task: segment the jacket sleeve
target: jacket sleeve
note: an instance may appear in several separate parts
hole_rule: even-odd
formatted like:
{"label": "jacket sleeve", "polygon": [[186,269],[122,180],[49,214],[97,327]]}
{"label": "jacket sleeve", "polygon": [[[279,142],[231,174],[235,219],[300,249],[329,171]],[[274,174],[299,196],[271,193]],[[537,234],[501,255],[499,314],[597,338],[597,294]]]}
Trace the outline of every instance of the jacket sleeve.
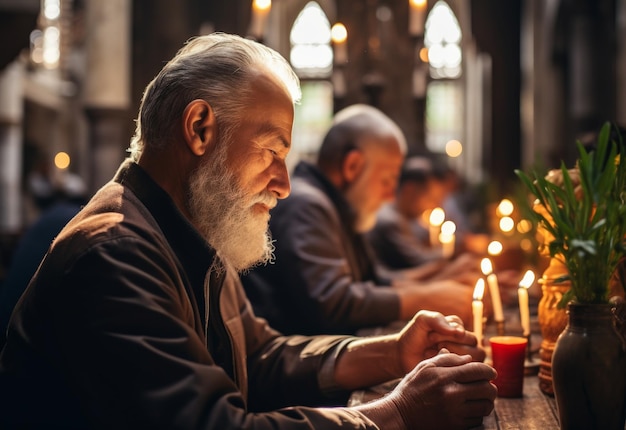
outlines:
{"label": "jacket sleeve", "polygon": [[399,318],[399,296],[390,288],[379,287],[370,281],[359,281],[350,264],[350,245],[341,225],[338,215],[331,202],[314,195],[304,194],[298,195],[292,194],[288,199],[281,201],[272,214],[271,223],[272,234],[276,241],[276,263],[269,269],[280,274],[281,294],[289,298],[284,300],[294,306],[284,311],[291,314],[295,325],[300,327],[303,333],[353,333],[359,328],[387,324]]}
{"label": "jacket sleeve", "polygon": [[270,327],[265,319],[256,317],[242,287],[239,277],[231,270],[225,281],[220,300],[222,312],[235,352],[236,360],[243,359],[235,365],[245,367],[249,375],[247,389],[250,409],[257,411],[297,405],[316,406],[346,405],[350,392],[337,388],[334,378],[335,361],[343,349],[355,337],[349,336],[284,336]]}
{"label": "jacket sleeve", "polygon": [[[73,390],[81,393],[81,406],[95,427],[126,429],[148,428],[159,429],[295,429],[376,428],[373,424],[359,413],[345,408],[321,409],[298,407],[254,414],[248,412],[238,388],[223,370],[213,362],[204,341],[191,325],[190,312],[176,267],[160,248],[147,241],[134,238],[119,238],[106,241],[88,249],[74,264],[57,274],[56,285],[45,285],[50,292],[39,297],[41,307],[49,316],[49,335],[59,352],[56,364],[67,377]],[[267,348],[284,349],[285,345],[276,342],[267,344]],[[263,380],[271,396],[271,381]],[[285,356],[278,352],[265,359]]]}

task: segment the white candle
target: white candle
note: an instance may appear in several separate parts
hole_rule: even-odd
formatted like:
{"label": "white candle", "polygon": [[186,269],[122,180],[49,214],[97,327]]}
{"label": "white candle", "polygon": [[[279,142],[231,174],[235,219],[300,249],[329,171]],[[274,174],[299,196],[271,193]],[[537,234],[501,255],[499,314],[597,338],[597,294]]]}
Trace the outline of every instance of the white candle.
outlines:
{"label": "white candle", "polygon": [[455,245],[455,236],[456,226],[454,222],[450,221],[445,221],[441,226],[441,232],[439,236],[439,241],[442,246],[442,256],[445,258],[449,258],[454,255]]}
{"label": "white candle", "polygon": [[331,39],[333,43],[334,51],[334,60],[335,64],[342,64],[346,63],[348,59],[347,52],[347,31],[345,26],[341,23],[335,23],[331,29]]}
{"label": "white candle", "polygon": [[481,278],[477,280],[473,294],[472,308],[473,322],[473,329],[474,333],[477,338],[478,342],[478,346],[481,347],[483,338],[483,304],[482,299],[484,292],[485,285],[484,283],[484,279]]}
{"label": "white candle", "polygon": [[530,270],[528,270],[522,279],[519,284],[518,292],[518,296],[520,312],[520,319],[524,337],[530,335],[530,326],[529,303],[528,289],[533,283],[535,278],[535,274]]}
{"label": "white candle", "polygon": [[439,236],[439,240],[441,244],[442,248],[442,257],[447,259],[454,255],[455,245],[455,234],[447,234],[441,233]]}
{"label": "white candle", "polygon": [[445,219],[445,213],[442,208],[438,207],[432,210],[429,217],[429,231],[430,243],[431,247],[436,247],[440,245],[439,238],[440,228]]}
{"label": "white candle", "polygon": [[252,7],[252,14],[249,34],[257,40],[262,40],[264,35],[265,23],[267,19],[269,12],[271,8],[271,0],[254,0]]}
{"label": "white candle", "polygon": [[494,314],[494,320],[497,322],[504,322],[503,308],[499,289],[499,285],[496,274],[493,271],[493,267],[491,262],[489,258],[483,258],[481,261],[481,269],[482,273],[486,276],[487,283],[491,296]]}
{"label": "white candle", "polygon": [[409,34],[412,36],[420,36],[424,34],[425,15],[427,4],[427,0],[409,0]]}

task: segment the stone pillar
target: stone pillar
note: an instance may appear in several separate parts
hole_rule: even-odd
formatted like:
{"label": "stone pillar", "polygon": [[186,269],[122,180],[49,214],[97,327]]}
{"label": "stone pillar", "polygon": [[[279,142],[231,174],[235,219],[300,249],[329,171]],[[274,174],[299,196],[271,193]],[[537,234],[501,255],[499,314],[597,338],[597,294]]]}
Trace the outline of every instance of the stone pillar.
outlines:
{"label": "stone pillar", "polygon": [[125,150],[129,144],[126,138],[126,123],[130,101],[130,51],[131,47],[130,26],[131,4],[130,0],[108,0],[107,2],[86,2],[86,25],[89,30],[86,42],[86,69],[83,100],[90,127],[89,137],[91,174],[88,180],[90,191],[94,191],[110,179],[125,156]]}
{"label": "stone pillar", "polygon": [[22,162],[22,126],[23,110],[22,105],[24,67],[20,61],[16,60],[4,69],[0,75],[0,234],[11,234],[18,233],[22,226],[22,209],[21,192]]}

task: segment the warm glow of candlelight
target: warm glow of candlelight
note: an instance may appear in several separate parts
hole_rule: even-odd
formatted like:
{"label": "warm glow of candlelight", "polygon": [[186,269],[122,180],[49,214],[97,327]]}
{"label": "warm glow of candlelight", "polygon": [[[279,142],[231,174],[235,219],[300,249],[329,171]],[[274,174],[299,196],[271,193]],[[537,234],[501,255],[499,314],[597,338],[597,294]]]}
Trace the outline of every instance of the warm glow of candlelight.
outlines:
{"label": "warm glow of candlelight", "polygon": [[435,247],[440,245],[439,241],[440,227],[445,219],[445,213],[443,209],[439,207],[433,209],[430,213],[429,218],[429,231],[430,243],[431,247]]}
{"label": "warm glow of candlelight", "polygon": [[54,163],[57,168],[61,170],[67,169],[69,167],[70,163],[71,160],[69,155],[65,152],[61,151],[56,154],[54,158]]}
{"label": "warm glow of candlelight", "polygon": [[503,246],[501,242],[497,241],[491,241],[488,246],[487,251],[489,255],[498,255],[502,252],[503,248]]}
{"label": "warm glow of candlelight", "polygon": [[342,43],[346,41],[347,39],[347,29],[342,23],[338,22],[332,26],[331,31],[331,38],[334,43]]}
{"label": "warm glow of candlelight", "polygon": [[513,213],[514,209],[514,205],[513,204],[510,200],[506,199],[502,199],[498,206],[496,210],[498,215],[503,216],[509,216]]}
{"label": "warm glow of candlelight", "polygon": [[342,23],[338,22],[332,26],[331,31],[331,39],[333,43],[334,50],[335,64],[341,64],[347,62],[347,36],[348,36],[346,27]]}
{"label": "warm glow of candlelight", "polygon": [[482,346],[483,338],[482,330],[483,328],[483,305],[482,299],[484,292],[485,285],[483,280],[485,279],[479,278],[476,283],[475,288],[473,294],[472,309],[473,323],[473,330],[478,342],[478,346]]}
{"label": "warm glow of candlelight", "polygon": [[527,270],[519,284],[518,293],[518,297],[520,313],[520,320],[524,336],[530,336],[530,321],[529,302],[528,289],[533,283],[535,279],[535,274],[531,270]]}
{"label": "warm glow of candlelight", "polygon": [[505,216],[500,219],[499,224],[500,229],[504,232],[509,232],[513,230],[515,226],[515,222],[511,217]]}
{"label": "warm glow of candlelight", "polygon": [[534,282],[535,278],[535,273],[531,270],[527,270],[524,275],[522,279],[519,283],[519,286],[522,287],[526,288],[530,288]]}
{"label": "warm glow of candlelight", "polygon": [[521,220],[520,220],[516,227],[518,232],[522,234],[525,234],[531,231],[533,226],[532,222],[528,221],[530,220],[523,219]]}
{"label": "warm glow of candlelight", "polygon": [[409,0],[409,34],[413,36],[419,36],[423,35],[425,22],[425,14],[427,6],[427,0]]}
{"label": "warm glow of candlelight", "polygon": [[456,238],[453,229],[451,234],[445,233],[442,225],[442,231],[439,237],[439,241],[442,246],[442,257],[447,258],[451,258],[454,254],[455,244]]}
{"label": "warm glow of candlelight", "polygon": [[252,14],[249,33],[251,35],[258,40],[262,40],[264,34],[265,28],[265,24],[271,8],[271,0],[253,0],[252,7]]}
{"label": "warm glow of candlelight", "polygon": [[443,209],[439,207],[437,207],[432,210],[429,217],[429,221],[431,225],[436,226],[441,226],[445,219],[445,213]]}
{"label": "warm glow of candlelight", "polygon": [[429,62],[428,53],[428,48],[426,47],[422,47],[419,52],[419,56],[420,60],[424,63],[428,63]]}
{"label": "warm glow of candlelight", "polygon": [[443,222],[441,226],[441,233],[442,235],[451,236],[455,233],[456,229],[456,224],[452,221],[448,220],[448,221]]}
{"label": "warm glow of candlelight", "polygon": [[493,272],[493,267],[490,259],[488,258],[483,258],[480,263],[482,274],[487,275]]}
{"label": "warm glow of candlelight", "polygon": [[476,300],[482,300],[484,294],[485,284],[484,280],[483,278],[479,278],[476,283],[475,286],[473,294],[473,299]]}
{"label": "warm glow of candlelight", "polygon": [[481,271],[486,277],[492,301],[493,308],[494,312],[494,320],[497,322],[503,322],[504,320],[503,308],[500,294],[499,285],[496,274],[493,271],[493,266],[489,258],[483,258],[481,261]]}
{"label": "warm glow of candlelight", "polygon": [[262,11],[266,11],[270,9],[271,7],[271,0],[254,0],[253,3],[253,9],[255,10]]}

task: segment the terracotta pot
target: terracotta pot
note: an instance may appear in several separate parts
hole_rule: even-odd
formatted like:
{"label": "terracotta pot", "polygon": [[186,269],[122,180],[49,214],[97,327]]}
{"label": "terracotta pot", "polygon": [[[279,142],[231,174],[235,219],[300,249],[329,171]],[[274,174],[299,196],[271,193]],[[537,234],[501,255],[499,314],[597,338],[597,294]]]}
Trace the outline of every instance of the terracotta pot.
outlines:
{"label": "terracotta pot", "polygon": [[611,304],[584,304],[570,303],[567,308],[568,324],[557,340],[552,359],[552,377],[561,430],[585,429],[624,430],[626,419],[626,348],[615,327],[616,321]]}
{"label": "terracotta pot", "polygon": [[539,353],[540,363],[538,376],[540,389],[545,394],[553,396],[554,394],[552,379],[552,357],[555,345],[558,338],[567,325],[567,318],[566,309],[556,307],[565,293],[570,287],[570,282],[555,283],[555,280],[566,273],[566,268],[556,259],[551,259],[548,267],[544,272],[542,278],[538,281],[542,286],[542,296],[538,305],[538,320],[542,336],[542,340]]}

